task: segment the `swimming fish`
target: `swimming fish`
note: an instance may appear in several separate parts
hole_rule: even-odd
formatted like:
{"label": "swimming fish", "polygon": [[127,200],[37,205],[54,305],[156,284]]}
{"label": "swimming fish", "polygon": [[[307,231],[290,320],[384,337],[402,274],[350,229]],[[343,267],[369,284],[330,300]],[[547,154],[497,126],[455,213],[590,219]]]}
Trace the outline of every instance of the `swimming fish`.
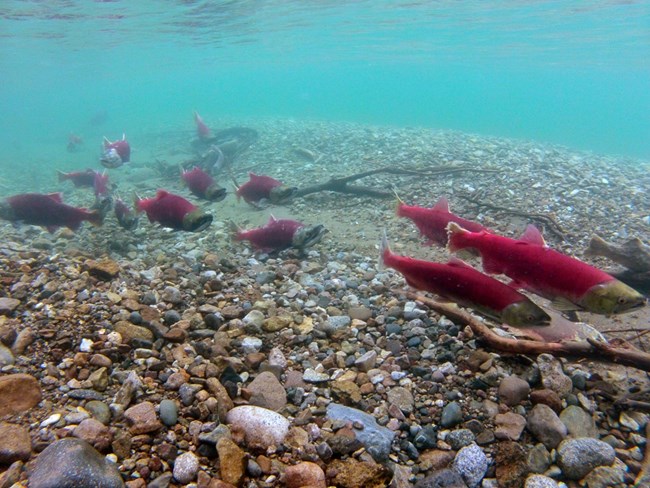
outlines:
{"label": "swimming fish", "polygon": [[265,252],[278,251],[291,247],[302,249],[312,246],[320,241],[327,231],[322,225],[308,226],[299,221],[288,219],[280,219],[270,216],[269,221],[264,226],[248,230],[238,230],[235,236],[235,240],[248,240],[255,248]]}
{"label": "swimming fish", "polygon": [[213,177],[198,167],[194,167],[191,171],[184,170],[181,175],[181,177],[186,184],[191,192],[198,197],[213,201],[222,201],[226,196],[226,189],[218,185],[215,181]]}
{"label": "swimming fish", "polygon": [[199,208],[181,196],[170,193],[164,189],[159,189],[155,197],[144,199],[138,198],[136,195],[135,202],[136,212],[146,212],[150,222],[158,222],[161,226],[177,230],[182,230],[194,232],[202,231],[210,225],[213,219],[212,215],[204,212]]}
{"label": "swimming fish", "polygon": [[103,173],[95,172],[93,180],[93,186],[94,192],[96,197],[105,197],[109,195],[108,182],[109,178],[109,174]]}
{"label": "swimming fish", "polygon": [[197,135],[200,139],[205,140],[211,138],[211,132],[208,126],[204,122],[199,113],[195,111],[193,112],[194,120],[196,125]]}
{"label": "swimming fish", "polygon": [[265,198],[273,203],[280,203],[290,198],[298,189],[294,187],[288,187],[281,182],[271,177],[263,175],[257,175],[251,172],[249,174],[249,181],[240,186],[236,192],[237,198],[243,198],[247,203],[255,204]]}
{"label": "swimming fish", "polygon": [[67,173],[57,170],[59,182],[66,181],[71,181],[75,187],[82,187],[84,186],[93,187],[94,185],[96,171],[92,169],[87,169],[83,171],[76,171]]}
{"label": "swimming fish", "polygon": [[131,149],[124,133],[122,139],[112,142],[105,137],[104,136],[103,149],[103,153],[100,160],[100,163],[107,168],[116,168],[121,166],[126,163],[130,162],[130,157]]}
{"label": "swimming fish", "polygon": [[63,203],[61,193],[44,194],[36,193],[25,193],[6,198],[0,205],[0,218],[11,221],[22,222],[27,224],[43,226],[50,232],[54,232],[59,227],[67,227],[73,231],[78,229],[83,221],[88,221],[94,225],[99,226],[104,222],[101,212],[88,210],[84,208],[77,208]]}
{"label": "swimming fish", "polygon": [[139,219],[136,213],[131,210],[121,198],[117,197],[114,206],[114,212],[119,225],[123,228],[127,230],[133,230],[138,227]]}
{"label": "swimming fish", "polygon": [[399,217],[405,217],[411,219],[415,224],[422,235],[428,239],[427,245],[430,245],[434,243],[444,247],[447,243],[448,238],[446,229],[449,222],[454,222],[458,224],[462,227],[472,232],[490,231],[488,229],[477,223],[465,219],[450,212],[448,200],[442,196],[432,208],[426,208],[418,206],[410,206],[398,199],[396,212]]}
{"label": "swimming fish", "polygon": [[485,231],[475,233],[462,228],[453,222],[448,225],[449,237],[448,247],[451,252],[466,248],[475,249],[480,254],[485,272],[492,274],[504,274],[512,279],[512,286],[526,289],[553,301],[557,309],[564,310],[581,308],[590,312],[607,315],[620,313],[640,307],[645,304],[645,299],[640,293],[604,272],[579,260],[563,254],[548,247],[536,227],[530,224],[519,240],[496,235]]}
{"label": "swimming fish", "polygon": [[453,257],[446,263],[430,262],[393,254],[389,247],[385,233],[380,246],[380,265],[395,269],[403,275],[407,283],[414,288],[428,291],[459,304],[476,310],[489,317],[512,326],[549,325],[551,319],[549,315],[527,297],[513,288],[480,272],[459,259]]}

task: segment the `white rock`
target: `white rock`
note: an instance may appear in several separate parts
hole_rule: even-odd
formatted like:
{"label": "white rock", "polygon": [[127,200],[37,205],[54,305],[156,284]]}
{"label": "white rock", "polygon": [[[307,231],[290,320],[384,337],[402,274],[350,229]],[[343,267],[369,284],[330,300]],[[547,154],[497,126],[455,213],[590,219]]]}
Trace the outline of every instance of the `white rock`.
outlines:
{"label": "white rock", "polygon": [[188,484],[196,478],[199,468],[199,461],[195,454],[191,452],[187,452],[180,455],[174,462],[173,476],[179,483]]}
{"label": "white rock", "polygon": [[241,430],[244,434],[246,443],[250,446],[265,449],[272,445],[280,446],[288,434],[290,423],[285,417],[271,410],[255,406],[247,405],[233,408],[227,413],[226,422],[231,425],[231,428]]}

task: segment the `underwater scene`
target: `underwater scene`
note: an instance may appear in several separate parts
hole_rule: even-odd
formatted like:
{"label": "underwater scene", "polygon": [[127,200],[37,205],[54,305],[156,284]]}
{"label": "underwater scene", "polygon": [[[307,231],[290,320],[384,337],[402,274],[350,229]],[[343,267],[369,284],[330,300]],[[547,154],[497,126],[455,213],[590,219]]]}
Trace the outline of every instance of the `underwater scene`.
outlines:
{"label": "underwater scene", "polygon": [[650,3],[640,1],[174,0],[3,0],[0,11],[0,488],[128,487],[453,488],[650,487],[650,306]]}

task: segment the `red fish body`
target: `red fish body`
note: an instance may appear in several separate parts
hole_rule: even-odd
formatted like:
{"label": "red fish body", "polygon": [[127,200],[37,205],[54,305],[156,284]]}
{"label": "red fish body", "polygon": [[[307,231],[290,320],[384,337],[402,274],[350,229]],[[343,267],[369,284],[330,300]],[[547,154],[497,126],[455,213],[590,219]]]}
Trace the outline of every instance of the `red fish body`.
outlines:
{"label": "red fish body", "polygon": [[92,169],[88,169],[84,171],[78,171],[65,173],[58,170],[58,179],[60,182],[68,180],[72,182],[76,187],[83,187],[85,186],[90,187],[94,186],[96,171]]}
{"label": "red fish body", "polygon": [[263,251],[280,250],[285,249],[293,245],[294,236],[298,230],[306,226],[301,222],[289,219],[275,219],[272,215],[266,225],[261,227],[245,231],[241,230],[236,233],[235,240],[248,240],[255,248]]}
{"label": "red fish body", "polygon": [[104,173],[95,172],[93,180],[93,184],[94,192],[96,197],[104,197],[109,194],[108,185],[109,178],[108,174]]}
{"label": "red fish body", "polygon": [[49,194],[27,193],[10,197],[0,204],[0,217],[12,221],[20,221],[28,224],[44,226],[51,233],[59,227],[67,227],[73,230],[77,230],[83,221],[88,221],[95,225],[102,225],[102,215],[98,212],[88,210],[84,208],[78,208],[64,204],[60,193]]}
{"label": "red fish body", "polygon": [[485,275],[460,260],[453,258],[447,263],[435,263],[396,255],[391,252],[386,239],[383,240],[380,258],[383,264],[396,270],[402,274],[409,285],[417,289],[429,291],[459,304],[473,308],[489,316],[514,326],[531,325],[547,325],[551,319],[545,312],[517,290],[495,279]]}
{"label": "red fish body", "polygon": [[263,175],[257,175],[251,172],[249,174],[249,181],[244,184],[237,189],[236,194],[238,198],[243,198],[247,203],[256,204],[261,200],[266,199],[276,203],[290,197],[295,192],[295,188],[288,187],[281,182],[271,177]]}
{"label": "red fish body", "polygon": [[588,264],[554,250],[546,246],[540,232],[530,224],[519,240],[497,235],[484,231],[476,233],[461,228],[452,222],[449,226],[449,251],[469,248],[478,251],[481,256],[484,270],[492,274],[503,274],[512,279],[514,285],[531,291],[539,295],[553,300],[564,299],[589,311],[606,314],[617,313],[642,305],[644,301],[642,296],[610,275]]}
{"label": "red fish body", "polygon": [[226,195],[226,190],[218,185],[210,175],[198,167],[194,167],[191,171],[183,171],[181,176],[191,192],[197,196],[208,200],[217,201],[222,200]]}
{"label": "red fish body", "polygon": [[162,226],[177,230],[198,231],[205,229],[212,222],[212,216],[203,212],[197,207],[187,200],[182,197],[160,189],[154,198],[142,199],[136,198],[135,203],[136,211],[139,212],[145,211],[150,222],[157,222]]}
{"label": "red fish body", "polygon": [[428,239],[428,244],[436,243],[441,246],[447,245],[447,226],[450,222],[454,222],[464,228],[473,232],[489,231],[488,229],[477,223],[465,219],[450,212],[448,201],[445,197],[441,197],[435,205],[431,208],[427,208],[416,206],[409,206],[400,201],[397,206],[397,216],[411,219],[415,224],[422,235]]}
{"label": "red fish body", "polygon": [[200,115],[195,111],[194,114],[194,120],[196,125],[197,135],[202,140],[209,139],[211,135],[211,132],[208,126],[204,122]]}
{"label": "red fish body", "polygon": [[112,168],[116,168],[122,165],[122,164],[130,162],[130,158],[131,148],[124,134],[123,135],[122,139],[112,142],[105,138],[103,144],[103,154],[100,161],[105,167]]}

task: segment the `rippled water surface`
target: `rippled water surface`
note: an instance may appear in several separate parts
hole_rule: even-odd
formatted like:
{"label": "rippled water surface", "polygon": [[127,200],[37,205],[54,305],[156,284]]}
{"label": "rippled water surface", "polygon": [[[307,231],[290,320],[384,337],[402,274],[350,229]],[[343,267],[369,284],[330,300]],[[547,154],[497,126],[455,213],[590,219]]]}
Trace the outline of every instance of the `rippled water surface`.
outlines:
{"label": "rippled water surface", "polygon": [[0,170],[20,162],[42,165],[71,158],[64,149],[70,131],[97,147],[103,135],[115,138],[125,132],[136,141],[142,134],[170,130],[192,130],[192,110],[199,110],[205,118],[275,116],[352,121],[383,125],[431,127],[550,142],[603,153],[650,159],[650,3],[629,1],[308,1],[56,1],[4,1],[0,5],[0,77],[1,81]]}

